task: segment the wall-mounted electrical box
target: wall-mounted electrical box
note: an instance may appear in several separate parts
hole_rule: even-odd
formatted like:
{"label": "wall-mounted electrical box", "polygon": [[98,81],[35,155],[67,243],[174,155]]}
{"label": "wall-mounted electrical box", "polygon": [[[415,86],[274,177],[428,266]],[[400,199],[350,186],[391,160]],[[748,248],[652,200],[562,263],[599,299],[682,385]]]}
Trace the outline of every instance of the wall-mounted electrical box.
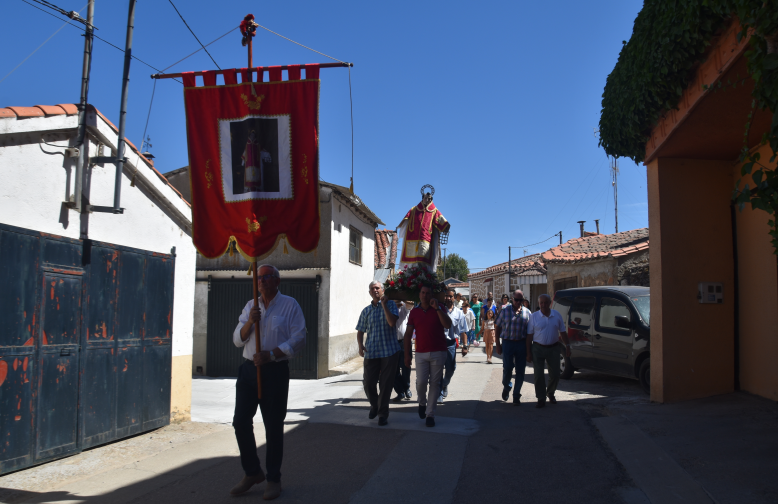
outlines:
{"label": "wall-mounted electrical box", "polygon": [[700,303],[715,304],[723,304],[723,284],[720,282],[700,282],[698,285],[698,294],[697,298]]}

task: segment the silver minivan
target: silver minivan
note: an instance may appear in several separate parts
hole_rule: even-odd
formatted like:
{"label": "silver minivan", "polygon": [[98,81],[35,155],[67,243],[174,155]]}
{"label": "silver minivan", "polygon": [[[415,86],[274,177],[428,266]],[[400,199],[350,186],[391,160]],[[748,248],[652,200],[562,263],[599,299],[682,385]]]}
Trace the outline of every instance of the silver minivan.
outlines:
{"label": "silver minivan", "polygon": [[624,286],[601,286],[560,290],[555,293],[552,308],[558,311],[565,321],[571,346],[571,357],[565,357],[561,351],[561,378],[571,379],[576,369],[585,369],[637,379],[646,392],[650,392],[650,291],[649,287]]}

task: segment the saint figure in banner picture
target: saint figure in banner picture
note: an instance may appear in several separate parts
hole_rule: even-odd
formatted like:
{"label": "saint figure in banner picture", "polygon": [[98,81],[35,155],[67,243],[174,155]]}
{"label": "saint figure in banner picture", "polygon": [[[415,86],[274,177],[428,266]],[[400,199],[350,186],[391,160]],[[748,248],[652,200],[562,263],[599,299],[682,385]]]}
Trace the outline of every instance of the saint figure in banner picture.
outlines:
{"label": "saint figure in banner picture", "polygon": [[434,188],[430,185],[424,185],[421,190],[422,198],[421,202],[409,210],[398,227],[398,238],[403,240],[400,267],[421,266],[434,273],[437,268],[437,264],[440,257],[440,249],[441,237],[447,241],[450,224],[436,207],[433,202]]}

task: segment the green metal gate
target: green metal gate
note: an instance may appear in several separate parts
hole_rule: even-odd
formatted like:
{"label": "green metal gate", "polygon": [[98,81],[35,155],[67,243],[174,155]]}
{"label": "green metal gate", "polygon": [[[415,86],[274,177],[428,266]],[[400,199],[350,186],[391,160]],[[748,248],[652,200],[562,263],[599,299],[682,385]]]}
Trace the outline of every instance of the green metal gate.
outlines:
{"label": "green metal gate", "polygon": [[[243,363],[242,350],[236,347],[232,340],[233,331],[237,325],[240,314],[246,303],[253,298],[252,279],[214,279],[209,281],[208,303],[206,371],[209,377],[236,377],[239,366]],[[290,377],[297,379],[316,379],[318,358],[318,282],[314,279],[282,279],[279,292],[294,298],[300,305],[304,315],[307,330],[305,347],[303,351],[290,360]]]}

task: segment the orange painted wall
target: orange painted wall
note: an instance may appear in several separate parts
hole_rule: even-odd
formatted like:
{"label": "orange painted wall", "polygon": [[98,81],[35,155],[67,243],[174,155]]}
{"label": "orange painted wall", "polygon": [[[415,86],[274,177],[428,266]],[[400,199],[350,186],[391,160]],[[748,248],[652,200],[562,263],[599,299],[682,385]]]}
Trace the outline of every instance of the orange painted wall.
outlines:
{"label": "orange painted wall", "polygon": [[[651,400],[659,402],[673,402],[734,391],[734,276],[730,208],[729,203],[734,182],[731,162],[720,161],[658,158],[647,165],[649,210],[651,297]],[[702,281],[723,282],[724,304],[700,304],[697,299],[698,284]]]}
{"label": "orange painted wall", "polygon": [[[739,281],[740,291],[740,381],[741,389],[773,400],[778,400],[778,364],[775,359],[778,354],[778,269],[767,222],[771,219],[765,211],[751,209],[747,204],[743,211],[737,213]],[[770,166],[767,162],[772,154],[766,145],[760,151],[763,164]],[[740,164],[735,168],[734,177],[740,178]],[[749,175],[748,180],[754,186]]]}

